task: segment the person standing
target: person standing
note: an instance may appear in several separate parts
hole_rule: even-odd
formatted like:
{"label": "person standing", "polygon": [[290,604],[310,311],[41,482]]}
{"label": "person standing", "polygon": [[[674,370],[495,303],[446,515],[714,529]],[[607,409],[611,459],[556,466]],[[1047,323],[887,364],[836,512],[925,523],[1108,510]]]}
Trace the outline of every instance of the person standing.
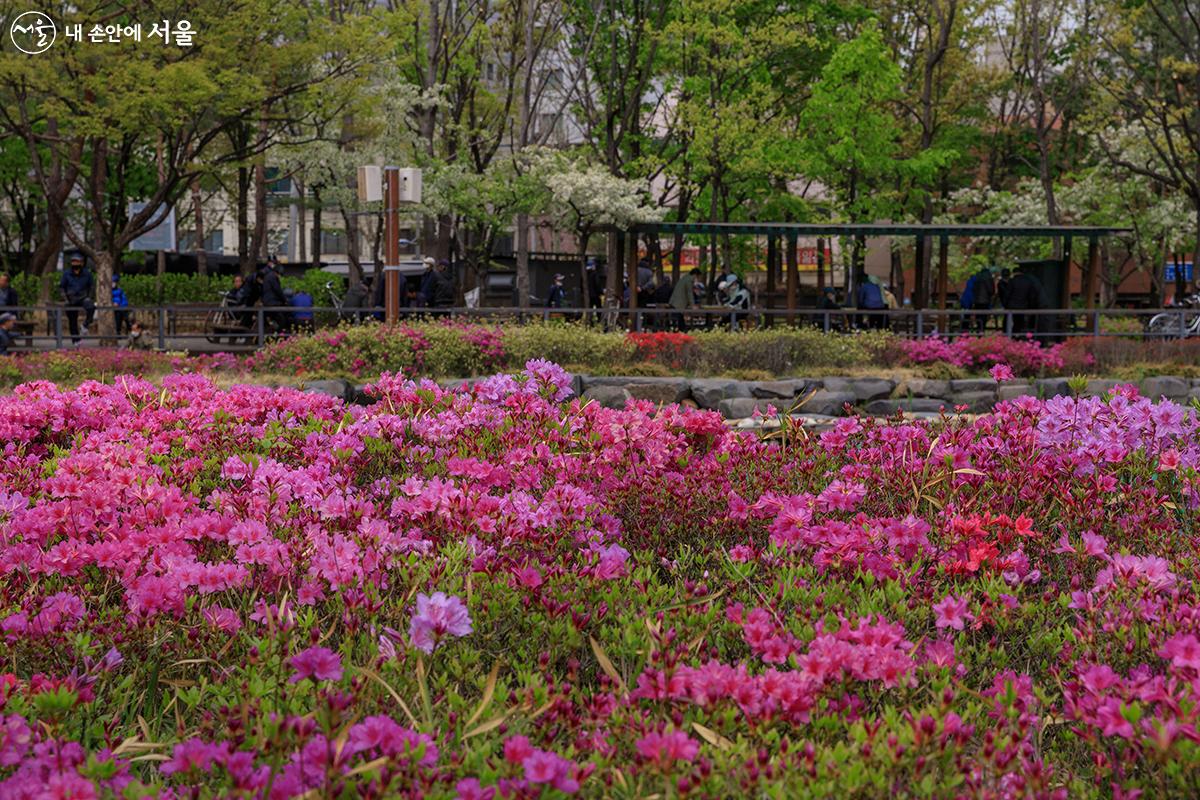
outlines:
{"label": "person standing", "polygon": [[128,331],[130,324],[128,307],[129,303],[126,293],[120,286],[120,274],[114,274],[112,280],[111,300],[114,310],[115,333],[119,336]]}
{"label": "person standing", "polygon": [[695,303],[694,287],[701,274],[701,269],[693,268],[687,274],[683,275],[675,286],[669,300],[669,304],[672,309],[672,327],[682,332],[688,330],[684,312]]}
{"label": "person standing", "polygon": [[[1040,281],[1025,268],[1020,268],[1008,283],[1005,307],[1016,312],[1027,310],[1035,310],[1042,307],[1041,299],[1043,290]],[[1012,331],[1014,335],[1036,333],[1038,328],[1036,315],[1014,313]]]}
{"label": "person standing", "polygon": [[296,309],[293,313],[293,323],[296,329],[312,332],[314,328],[314,314],[312,310],[314,306],[314,298],[306,291],[302,289],[293,293],[291,300],[291,306]]}
{"label": "person standing", "polygon": [[0,311],[9,312],[15,315],[20,304],[17,292],[11,285],[11,276],[7,273],[0,273]]}
{"label": "person standing", "polygon": [[990,268],[984,266],[974,277],[973,295],[971,308],[976,312],[973,319],[976,333],[981,336],[986,328],[988,317],[993,305],[995,297],[995,282]]}
{"label": "person standing", "polygon": [[[278,308],[288,306],[288,301],[284,293],[278,272],[274,269],[273,264],[269,263],[259,271],[259,281],[261,288],[261,303],[264,308]],[[272,322],[276,330],[282,332],[286,331],[288,327],[287,311],[273,310],[266,312],[267,319]]]}
{"label": "person standing", "polygon": [[566,296],[564,285],[565,276],[559,272],[554,275],[553,283],[548,294],[547,303],[547,307],[552,308],[564,308]]}
{"label": "person standing", "polygon": [[425,269],[421,277],[417,293],[415,306],[423,308],[431,306],[435,288],[436,279],[435,260],[431,257],[424,257],[423,262]]}
{"label": "person standing", "polygon": [[450,273],[450,266],[448,261],[443,259],[438,262],[434,272],[432,295],[432,305],[437,308],[449,308],[454,305],[455,295],[455,287],[453,279]]}
{"label": "person standing", "polygon": [[[94,289],[94,279],[91,271],[85,268],[83,256],[76,254],[70,258],[68,270],[63,272],[59,285],[60,293],[67,308],[66,313],[70,334],[75,345],[79,344],[82,336],[87,336],[95,316]],[[86,313],[82,328],[79,323],[79,313],[81,309]]]}
{"label": "person standing", "polygon": [[[865,277],[859,284],[856,293],[857,308],[861,311],[881,312],[887,309],[881,289],[873,276]],[[882,329],[886,324],[886,315],[881,313],[875,313],[868,315],[863,315],[863,325],[875,329]]]}

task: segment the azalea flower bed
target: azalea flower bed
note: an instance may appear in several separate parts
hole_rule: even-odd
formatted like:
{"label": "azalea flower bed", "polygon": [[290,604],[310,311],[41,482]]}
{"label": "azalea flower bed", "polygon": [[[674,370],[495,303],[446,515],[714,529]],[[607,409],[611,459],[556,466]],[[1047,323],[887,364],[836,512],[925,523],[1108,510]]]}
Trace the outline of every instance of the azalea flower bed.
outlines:
{"label": "azalea flower bed", "polygon": [[1121,389],[1108,398],[1007,401],[991,416],[905,423],[847,417],[819,437],[788,430],[772,439],[729,431],[716,414],[635,402],[622,411],[567,400],[568,377],[551,363],[531,362],[523,375],[494,377],[460,394],[386,375],[372,389],[375,405],[349,408],[328,397],[248,386],[221,392],[200,375],[170,375],[160,386],[132,378],[65,391],[43,381],[0,399],[0,636],[0,797],[719,797],[740,796],[1191,797],[1197,795],[1200,593],[1196,585],[1199,427],[1193,412]]}

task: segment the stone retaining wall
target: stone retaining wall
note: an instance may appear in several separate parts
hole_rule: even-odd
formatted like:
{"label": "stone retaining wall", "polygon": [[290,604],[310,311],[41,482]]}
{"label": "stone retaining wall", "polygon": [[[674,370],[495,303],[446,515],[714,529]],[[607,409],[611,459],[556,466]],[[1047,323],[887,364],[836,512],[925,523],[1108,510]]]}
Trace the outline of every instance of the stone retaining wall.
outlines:
{"label": "stone retaining wall", "polygon": [[[1000,383],[988,377],[957,380],[903,379],[888,376],[851,378],[845,377],[803,378],[766,381],[742,381],[719,378],[647,377],[598,377],[579,375],[574,376],[574,393],[607,407],[622,408],[630,397],[660,404],[678,403],[719,412],[729,420],[745,420],[773,406],[778,413],[793,413],[809,418],[825,418],[844,415],[847,403],[860,413],[885,417],[900,411],[915,415],[931,415],[965,406],[967,413],[985,413],[998,401],[1025,395],[1048,397],[1071,394],[1066,377]],[[1147,378],[1139,384],[1140,393],[1153,399],[1165,398],[1184,403],[1200,397],[1200,380],[1169,376]],[[368,402],[360,387],[341,380],[321,380],[304,383],[302,389],[340,397],[350,402]],[[1088,380],[1085,395],[1102,395],[1120,383],[1114,380]],[[470,384],[470,378],[442,382],[447,386]]]}

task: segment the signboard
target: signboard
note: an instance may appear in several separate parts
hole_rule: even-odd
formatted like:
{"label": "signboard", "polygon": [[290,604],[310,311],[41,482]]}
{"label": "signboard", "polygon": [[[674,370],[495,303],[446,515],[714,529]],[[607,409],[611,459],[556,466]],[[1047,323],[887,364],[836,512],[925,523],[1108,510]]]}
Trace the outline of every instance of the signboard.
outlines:
{"label": "signboard", "polygon": [[[1176,279],[1175,263],[1173,261],[1166,264],[1165,277],[1165,282],[1174,282]],[[1182,266],[1183,277],[1185,281],[1189,282],[1193,280],[1193,264],[1190,262],[1184,262]]]}
{"label": "signboard", "polygon": [[[138,251],[156,251],[161,250],[172,251],[176,250],[176,224],[174,208],[173,208],[158,226],[144,233],[129,244],[128,249]],[[144,209],[146,204],[141,202],[131,202],[128,208],[128,213],[131,217]],[[151,219],[162,213],[160,208]]]}

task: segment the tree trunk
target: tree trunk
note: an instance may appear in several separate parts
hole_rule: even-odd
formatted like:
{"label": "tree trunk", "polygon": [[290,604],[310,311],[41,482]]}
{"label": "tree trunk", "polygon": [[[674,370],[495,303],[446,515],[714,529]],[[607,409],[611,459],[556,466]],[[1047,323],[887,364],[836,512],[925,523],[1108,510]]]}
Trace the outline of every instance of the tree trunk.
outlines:
{"label": "tree trunk", "polygon": [[[96,293],[95,302],[98,307],[106,307],[111,305],[114,267],[120,253],[113,253],[106,250],[98,250],[95,255],[95,275]],[[95,316],[95,330],[101,336],[110,337],[115,335],[115,321],[112,311],[98,311]],[[79,324],[83,325],[83,313]]]}
{"label": "tree trunk", "polygon": [[587,263],[587,251],[590,234],[586,231],[580,233],[579,237],[578,256],[580,272],[581,288],[581,307],[586,309],[590,307],[590,287],[588,286]]}
{"label": "tree trunk", "polygon": [[205,244],[206,233],[205,229],[202,196],[198,177],[191,181],[191,189],[194,219],[195,240],[195,252],[197,263],[197,273],[202,276],[206,276],[208,272],[207,255]]}
{"label": "tree trunk", "polygon": [[252,257],[255,261],[264,261],[268,258],[267,219],[267,185],[265,169],[265,155],[260,157],[254,168],[255,208],[255,218],[250,250]]}
{"label": "tree trunk", "polygon": [[[516,282],[517,306],[523,309],[528,308],[530,303],[529,299],[531,292],[529,266],[529,239],[530,225],[529,214],[518,214],[516,218],[515,234],[516,238]],[[586,297],[587,288],[585,275],[584,297]]]}
{"label": "tree trunk", "polygon": [[252,263],[253,255],[250,249],[250,237],[248,215],[250,180],[249,169],[243,165],[238,167],[237,216],[238,238],[237,248],[240,271],[244,274],[251,274],[253,270]]}
{"label": "tree trunk", "polygon": [[314,265],[319,265],[322,253],[322,244],[321,240],[322,232],[322,207],[320,195],[320,186],[312,188],[313,206],[312,253],[312,261]]}
{"label": "tree trunk", "polygon": [[358,238],[358,231],[355,225],[355,217],[351,216],[344,206],[341,211],[347,239],[348,279],[348,286],[356,286],[362,283],[363,275]]}
{"label": "tree trunk", "polygon": [[300,180],[295,180],[294,184],[296,188],[297,201],[299,212],[297,227],[298,259],[302,263],[307,263],[308,247],[307,232],[307,210],[305,200],[305,190],[304,185]]}

